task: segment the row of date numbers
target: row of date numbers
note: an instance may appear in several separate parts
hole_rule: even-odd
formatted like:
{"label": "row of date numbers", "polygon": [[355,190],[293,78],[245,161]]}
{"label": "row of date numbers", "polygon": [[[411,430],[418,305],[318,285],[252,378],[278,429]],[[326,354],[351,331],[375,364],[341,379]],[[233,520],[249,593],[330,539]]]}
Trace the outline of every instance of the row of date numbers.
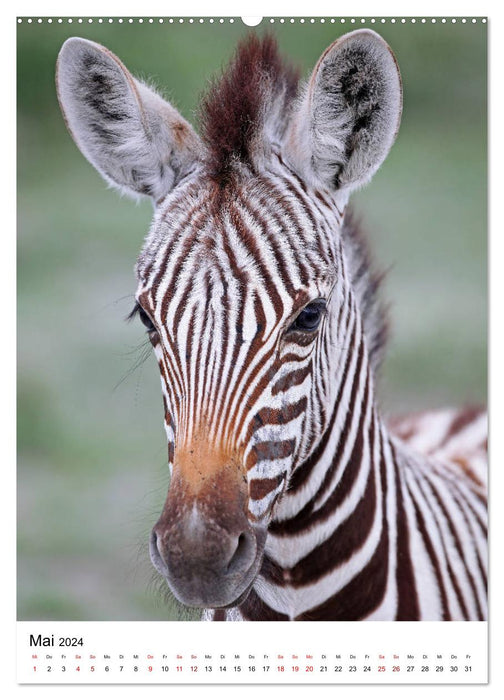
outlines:
{"label": "row of date numbers", "polygon": [[405,666],[395,665],[390,666],[380,665],[376,667],[369,665],[360,666],[354,665],[345,666],[337,665],[332,667],[325,665],[318,666],[310,665],[301,666],[297,665],[289,666],[285,665],[243,666],[239,665],[214,667],[210,665],[201,666],[193,665],[187,667],[180,665],[171,667],[164,664],[158,668],[151,665],[143,667],[134,664],[131,668],[121,664],[115,669],[107,665],[102,668],[92,665],[88,668],[81,666],[71,667],[64,665],[59,667],[49,665],[45,667],[32,666],[34,672],[41,670],[49,673],[56,672],[83,672],[88,671],[92,673],[102,670],[107,673],[113,671],[124,672],[130,670],[134,672],[146,672],[151,673],[157,670],[165,673],[170,672],[211,673],[215,671],[222,673],[232,672],[239,673],[244,671],[250,673],[260,672],[265,673],[271,672],[314,673],[318,672],[323,673],[328,672],[341,673],[376,672],[380,673],[385,672],[428,673],[432,672],[439,673],[447,672],[454,673],[461,672],[468,673],[472,672],[472,666],[464,666],[452,665],[448,666],[440,665],[431,666],[427,665],[409,665]]}

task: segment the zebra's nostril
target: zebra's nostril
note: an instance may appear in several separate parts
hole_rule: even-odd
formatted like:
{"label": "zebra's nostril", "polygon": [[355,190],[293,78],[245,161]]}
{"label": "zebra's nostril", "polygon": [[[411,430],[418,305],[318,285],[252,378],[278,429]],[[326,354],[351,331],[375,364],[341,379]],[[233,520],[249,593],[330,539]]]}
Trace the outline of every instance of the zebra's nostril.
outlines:
{"label": "zebra's nostril", "polygon": [[157,570],[164,575],[166,575],[167,566],[161,552],[159,539],[158,535],[155,530],[152,530],[150,538],[149,547],[149,551],[152,562]]}
{"label": "zebra's nostril", "polygon": [[256,550],[257,549],[254,535],[250,532],[246,531],[239,535],[235,549],[228,563],[226,573],[230,574],[247,571],[255,560]]}

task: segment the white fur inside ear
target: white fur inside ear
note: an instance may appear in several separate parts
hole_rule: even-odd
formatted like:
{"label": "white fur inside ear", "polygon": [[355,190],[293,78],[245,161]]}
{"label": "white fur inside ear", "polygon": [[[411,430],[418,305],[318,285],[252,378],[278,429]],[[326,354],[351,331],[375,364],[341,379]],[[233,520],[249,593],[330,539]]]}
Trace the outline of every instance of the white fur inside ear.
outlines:
{"label": "white fur inside ear", "polygon": [[105,48],[93,42],[78,38],[71,38],[65,42],[58,57],[56,81],[60,105],[70,132],[81,151],[109,183],[129,194],[150,196],[156,201],[164,196],[197,159],[198,138],[192,128],[173,107],[152,90],[134,78],[116,56]]}
{"label": "white fur inside ear", "polygon": [[347,196],[353,190],[368,182],[387,156],[398,131],[402,108],[402,91],[399,69],[391,50],[379,35],[369,30],[358,30],[342,37],[332,44],[321,57],[314,70],[292,120],[286,145],[292,161],[305,177]]}

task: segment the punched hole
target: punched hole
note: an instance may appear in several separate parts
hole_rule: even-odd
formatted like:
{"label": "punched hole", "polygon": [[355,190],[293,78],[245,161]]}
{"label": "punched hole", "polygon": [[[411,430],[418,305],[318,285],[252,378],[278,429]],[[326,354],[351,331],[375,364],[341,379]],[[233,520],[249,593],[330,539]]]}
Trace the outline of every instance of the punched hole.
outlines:
{"label": "punched hole", "polygon": [[243,17],[241,18],[243,23],[247,26],[252,27],[258,26],[262,21],[262,17],[253,16],[249,16],[247,17]]}

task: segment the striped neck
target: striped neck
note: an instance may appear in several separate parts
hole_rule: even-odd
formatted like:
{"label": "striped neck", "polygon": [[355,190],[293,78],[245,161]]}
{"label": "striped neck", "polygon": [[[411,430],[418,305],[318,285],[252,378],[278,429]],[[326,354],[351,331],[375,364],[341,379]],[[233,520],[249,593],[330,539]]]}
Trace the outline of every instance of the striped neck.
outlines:
{"label": "striped neck", "polygon": [[[375,406],[373,380],[368,364],[365,343],[361,338],[358,353],[350,353],[342,372],[331,416],[326,429],[314,452],[294,472],[289,487],[269,528],[264,560],[261,571],[253,590],[239,610],[245,618],[275,619],[348,620],[368,618],[381,607],[395,605],[391,598],[395,592],[386,581],[394,565],[391,552],[396,540],[396,505],[388,495],[396,492],[388,486],[397,479],[391,442]],[[350,355],[357,359],[352,367]]]}

